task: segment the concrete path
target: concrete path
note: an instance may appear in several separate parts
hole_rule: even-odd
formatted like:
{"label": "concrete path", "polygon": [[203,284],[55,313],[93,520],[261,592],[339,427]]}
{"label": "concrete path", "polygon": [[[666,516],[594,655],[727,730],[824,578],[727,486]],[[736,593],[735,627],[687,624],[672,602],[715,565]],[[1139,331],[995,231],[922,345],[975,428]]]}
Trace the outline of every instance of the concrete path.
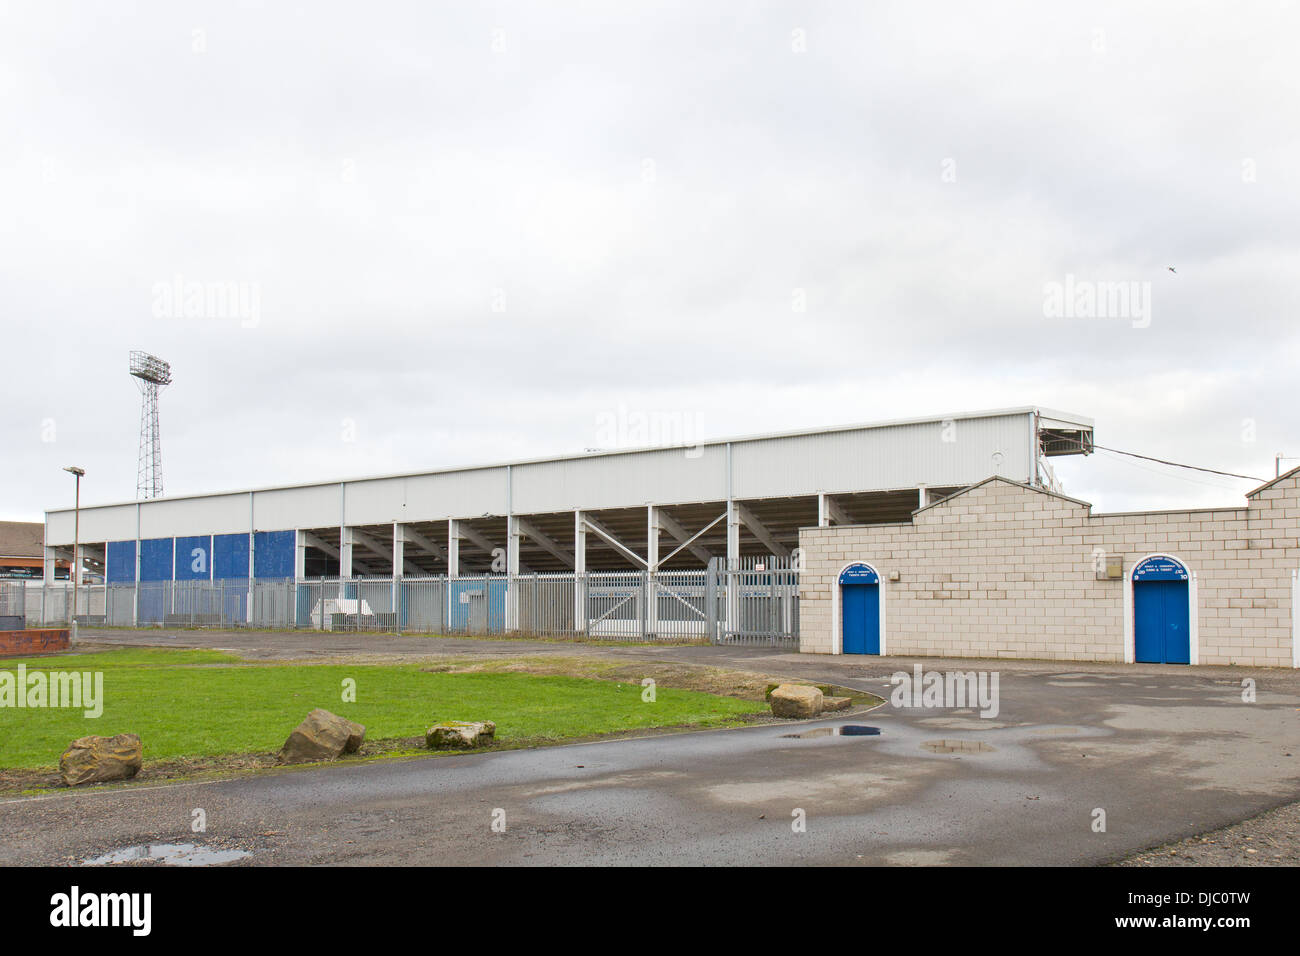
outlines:
{"label": "concrete path", "polygon": [[[1300,676],[1291,671],[929,660],[925,670],[998,671],[998,716],[984,720],[972,709],[883,708],[850,722],[879,727],[879,736],[808,735],[807,731],[840,726],[845,720],[661,736],[540,749],[290,770],[212,782],[60,794],[0,803],[0,865],[76,862],[134,844],[187,843],[248,851],[245,863],[484,864],[1092,864],[1216,828],[1300,798]],[[695,662],[840,683],[890,695],[889,673],[912,668],[914,660],[806,657],[760,649],[693,647],[647,648],[432,638],[190,632],[171,633],[84,632],[85,641],[223,647],[265,657],[374,653],[380,641],[385,652],[403,656],[580,654]],[[206,812],[207,834],[190,831],[194,809]],[[1256,680],[1257,702],[1242,701],[1242,679]],[[1105,812],[1106,832],[1094,832],[1097,809]],[[807,823],[796,833],[797,810]]]}

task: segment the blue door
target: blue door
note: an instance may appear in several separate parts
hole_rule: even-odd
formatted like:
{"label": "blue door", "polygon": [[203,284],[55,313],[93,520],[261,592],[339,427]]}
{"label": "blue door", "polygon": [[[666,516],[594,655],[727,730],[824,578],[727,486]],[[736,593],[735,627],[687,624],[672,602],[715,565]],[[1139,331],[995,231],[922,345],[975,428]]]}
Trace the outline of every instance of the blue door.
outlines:
{"label": "blue door", "polygon": [[842,652],[848,654],[880,654],[879,607],[879,578],[875,571],[866,564],[857,564],[845,569],[840,575],[842,622]]}
{"label": "blue door", "polygon": [[1185,568],[1173,558],[1157,556],[1144,560],[1133,572],[1133,589],[1135,638],[1135,661],[1142,662],[1190,664],[1189,576]]}

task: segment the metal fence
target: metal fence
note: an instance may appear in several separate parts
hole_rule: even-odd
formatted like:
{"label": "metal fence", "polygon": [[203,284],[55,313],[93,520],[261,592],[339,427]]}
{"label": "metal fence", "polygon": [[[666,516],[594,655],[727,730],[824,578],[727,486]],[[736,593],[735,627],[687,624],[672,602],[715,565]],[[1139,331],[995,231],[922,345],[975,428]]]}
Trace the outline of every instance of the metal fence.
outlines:
{"label": "metal fence", "polygon": [[[798,643],[798,572],[786,562],[751,560],[731,566],[715,559],[706,571],[606,572],[345,579],[173,581],[81,586],[78,598],[78,620],[84,624],[124,627],[192,627],[488,635],[514,633],[551,637],[581,636],[618,641],[687,641],[794,646]],[[28,627],[67,624],[71,608],[71,585],[0,584],[0,616],[10,607],[21,607]]]}
{"label": "metal fence", "polygon": [[[39,582],[0,582],[0,616],[5,623],[21,627],[66,626],[70,623],[73,606],[73,587],[70,581],[44,585]],[[76,608],[78,621],[83,624],[102,625],[108,622],[107,608],[108,594],[104,585],[82,584],[77,590]]]}

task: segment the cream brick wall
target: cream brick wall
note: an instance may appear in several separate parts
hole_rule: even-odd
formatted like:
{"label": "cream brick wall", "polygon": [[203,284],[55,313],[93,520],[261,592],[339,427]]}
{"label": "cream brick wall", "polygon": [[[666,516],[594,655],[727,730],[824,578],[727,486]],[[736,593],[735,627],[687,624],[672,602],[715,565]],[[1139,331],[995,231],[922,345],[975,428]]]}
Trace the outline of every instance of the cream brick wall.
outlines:
{"label": "cream brick wall", "polygon": [[1292,667],[1292,572],[1300,566],[1300,473],[1293,473],[1255,493],[1241,509],[1093,515],[1088,504],[994,478],[916,514],[912,523],[803,529],[799,537],[805,564],[800,590],[801,651],[832,654],[834,639],[832,596],[840,570],[852,561],[868,561],[881,574],[887,653],[903,655],[1006,657],[1123,662],[1126,644],[1125,605],[1126,580],[1096,580],[1094,549],[1122,558],[1126,577],[1145,554],[1164,553],[1178,557],[1194,575],[1200,663]]}

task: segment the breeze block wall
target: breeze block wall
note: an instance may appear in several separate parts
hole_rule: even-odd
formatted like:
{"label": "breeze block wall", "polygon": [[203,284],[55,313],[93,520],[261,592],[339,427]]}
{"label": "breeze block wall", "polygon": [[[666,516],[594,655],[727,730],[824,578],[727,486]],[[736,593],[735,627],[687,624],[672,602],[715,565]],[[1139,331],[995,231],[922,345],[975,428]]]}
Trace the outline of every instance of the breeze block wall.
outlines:
{"label": "breeze block wall", "polygon": [[[799,536],[805,564],[800,586],[801,651],[835,653],[835,591],[840,570],[854,560],[870,563],[882,577],[885,653],[895,655],[1046,659],[1123,662],[1133,626],[1125,613],[1127,581],[1135,564],[1147,554],[1164,553],[1179,558],[1194,576],[1199,663],[1292,667],[1293,572],[1300,568],[1300,473],[1300,468],[1250,493],[1244,508],[1092,515],[1090,504],[1000,478],[991,478],[915,513],[911,523],[804,528]],[[1097,580],[1096,549],[1123,560],[1124,579]]]}

